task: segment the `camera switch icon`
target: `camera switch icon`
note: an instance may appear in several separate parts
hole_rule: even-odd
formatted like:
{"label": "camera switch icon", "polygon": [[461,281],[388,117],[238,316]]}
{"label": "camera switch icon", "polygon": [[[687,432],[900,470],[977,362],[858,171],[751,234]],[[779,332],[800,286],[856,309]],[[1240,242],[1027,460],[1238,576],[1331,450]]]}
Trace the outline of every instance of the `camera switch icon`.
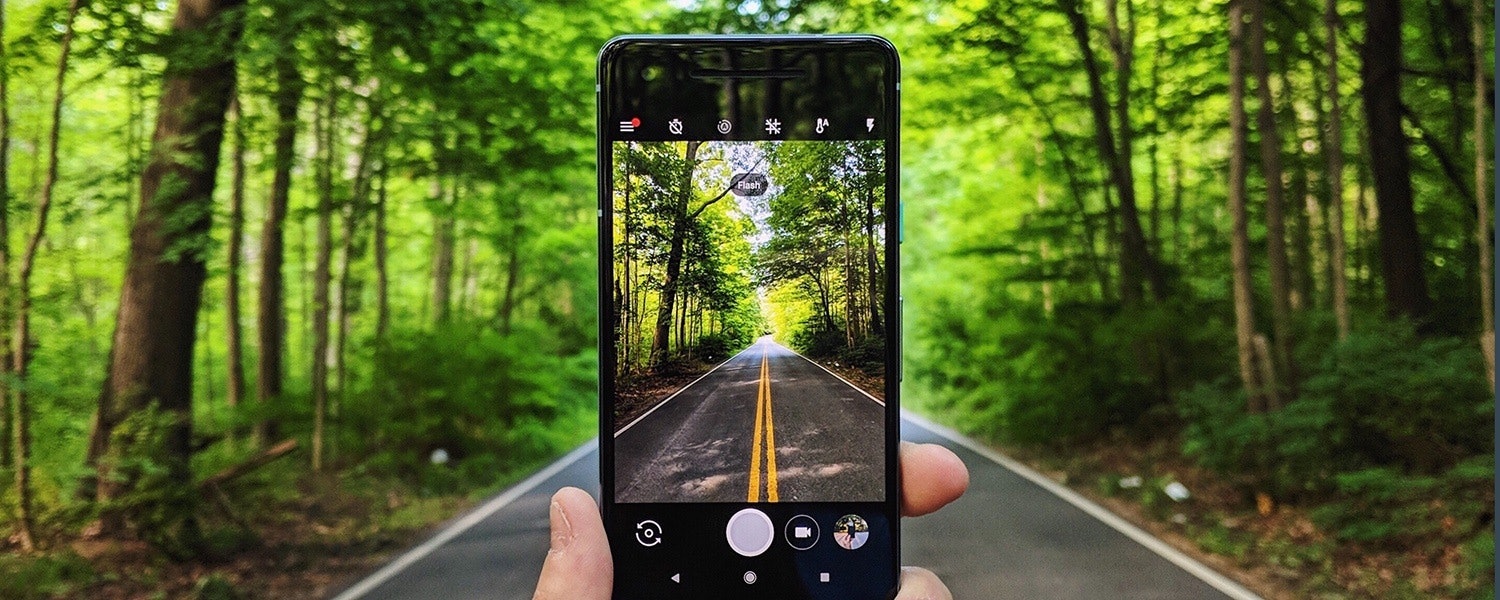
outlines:
{"label": "camera switch icon", "polygon": [[652,520],[646,520],[637,524],[635,535],[637,542],[644,547],[652,547],[661,543],[662,539],[662,527],[656,522]]}

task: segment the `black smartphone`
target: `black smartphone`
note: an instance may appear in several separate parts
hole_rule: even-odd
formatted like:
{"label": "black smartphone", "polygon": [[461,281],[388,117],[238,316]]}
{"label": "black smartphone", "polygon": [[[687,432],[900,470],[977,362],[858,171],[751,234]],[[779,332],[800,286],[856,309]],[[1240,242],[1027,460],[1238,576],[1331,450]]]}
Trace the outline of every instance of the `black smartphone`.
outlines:
{"label": "black smartphone", "polygon": [[899,295],[898,55],[890,42],[875,36],[630,36],[613,39],[601,50],[598,68],[599,261],[602,508],[615,563],[614,597],[621,600],[680,598],[889,599],[896,594],[899,551],[899,398],[901,310]]}

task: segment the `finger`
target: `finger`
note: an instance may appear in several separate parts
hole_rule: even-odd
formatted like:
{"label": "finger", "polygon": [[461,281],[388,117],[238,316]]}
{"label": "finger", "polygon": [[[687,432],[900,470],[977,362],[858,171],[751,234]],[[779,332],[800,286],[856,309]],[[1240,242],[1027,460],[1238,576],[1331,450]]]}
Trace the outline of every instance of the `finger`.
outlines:
{"label": "finger", "polygon": [[568,487],[560,490],[553,496],[550,507],[551,545],[544,563],[534,600],[610,600],[612,584],[612,562],[606,535],[597,505],[589,494],[580,489]]}
{"label": "finger", "polygon": [[966,467],[956,454],[942,446],[934,444],[917,444],[903,441],[900,446],[900,457],[902,480],[902,512],[904,516],[920,516],[936,511],[961,496],[968,487],[969,475]]}
{"label": "finger", "polygon": [[948,589],[933,572],[917,567],[903,567],[902,572],[900,590],[895,600],[952,600],[953,596]]}

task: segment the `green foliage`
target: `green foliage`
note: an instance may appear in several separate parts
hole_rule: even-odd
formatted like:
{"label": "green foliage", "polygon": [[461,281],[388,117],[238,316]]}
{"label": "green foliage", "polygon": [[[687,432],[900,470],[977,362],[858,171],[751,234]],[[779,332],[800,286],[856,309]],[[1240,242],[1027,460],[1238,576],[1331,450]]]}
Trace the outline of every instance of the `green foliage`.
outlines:
{"label": "green foliage", "polygon": [[0,597],[17,600],[42,600],[52,598],[74,596],[96,580],[98,576],[88,561],[71,552],[36,555],[0,554]]}
{"label": "green foliage", "polygon": [[1058,442],[1096,437],[1116,427],[1130,427],[1162,404],[1163,389],[1169,390],[1206,377],[1222,367],[1216,351],[1223,346],[1204,330],[1185,330],[1175,326],[1177,306],[1128,313],[1085,304],[1061,305],[1049,317],[1013,298],[992,294],[976,308],[968,301],[953,300],[924,316],[924,361],[913,370],[936,388],[935,392],[961,414],[976,409],[982,410],[972,422],[976,429],[1025,443]]}
{"label": "green foliage", "polygon": [[1357,332],[1325,354],[1307,378],[1301,397],[1276,412],[1248,414],[1241,394],[1237,400],[1230,384],[1204,385],[1180,396],[1177,407],[1184,422],[1184,449],[1210,467],[1226,473],[1243,473],[1265,482],[1280,495],[1323,494],[1344,486],[1373,491],[1379,479],[1336,480],[1335,474],[1387,467],[1419,478],[1404,481],[1396,488],[1423,487],[1421,476],[1436,476],[1466,457],[1492,453],[1491,427],[1494,407],[1484,380],[1477,348],[1453,339],[1417,339],[1408,326],[1397,325]]}
{"label": "green foliage", "polygon": [[[1338,495],[1334,501],[1319,507],[1313,513],[1315,519],[1342,539],[1360,542],[1371,542],[1400,547],[1441,544],[1489,531],[1487,514],[1492,501],[1486,494],[1493,482],[1494,459],[1490,455],[1469,460],[1438,476],[1413,475],[1392,467],[1375,467],[1337,474],[1332,478]],[[1486,560],[1483,555],[1469,557],[1470,565]]]}
{"label": "green foliage", "polygon": [[[374,350],[375,373],[368,393],[355,395],[361,404],[350,407],[345,442],[367,457],[374,469],[401,476],[413,484],[448,494],[474,482],[489,481],[507,465],[526,464],[551,455],[574,443],[585,429],[559,426],[578,423],[595,408],[592,401],[594,359],[590,351],[564,357],[549,351],[546,330],[528,328],[508,335],[462,323],[455,323],[432,330],[395,330],[389,346]],[[432,465],[431,454],[440,449],[451,458],[446,465]]]}
{"label": "green foliage", "polygon": [[156,402],[151,402],[143,409],[131,413],[113,430],[110,442],[111,452],[100,460],[101,472],[108,472],[110,479],[100,483],[116,485],[125,491],[112,500],[97,507],[101,514],[119,514],[138,536],[167,556],[177,560],[184,560],[197,554],[203,547],[196,514],[199,495],[180,457],[174,455],[172,437],[178,434],[181,418],[173,412],[161,410]]}

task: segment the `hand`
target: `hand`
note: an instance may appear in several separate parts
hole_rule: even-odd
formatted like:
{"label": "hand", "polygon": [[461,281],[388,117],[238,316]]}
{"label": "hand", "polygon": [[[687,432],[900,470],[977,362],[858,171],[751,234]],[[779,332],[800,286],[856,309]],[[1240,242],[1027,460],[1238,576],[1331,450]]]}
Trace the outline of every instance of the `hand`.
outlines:
{"label": "hand", "polygon": [[[612,561],[606,535],[598,508],[590,495],[578,488],[563,488],[553,496],[550,509],[551,543],[533,600],[610,600],[613,580]],[[968,486],[969,476],[966,468],[957,456],[942,446],[901,442],[900,457],[903,478],[902,493],[902,512],[904,516],[921,516],[935,511],[961,496]],[[952,600],[951,592],[930,570],[904,566],[897,600]]]}

